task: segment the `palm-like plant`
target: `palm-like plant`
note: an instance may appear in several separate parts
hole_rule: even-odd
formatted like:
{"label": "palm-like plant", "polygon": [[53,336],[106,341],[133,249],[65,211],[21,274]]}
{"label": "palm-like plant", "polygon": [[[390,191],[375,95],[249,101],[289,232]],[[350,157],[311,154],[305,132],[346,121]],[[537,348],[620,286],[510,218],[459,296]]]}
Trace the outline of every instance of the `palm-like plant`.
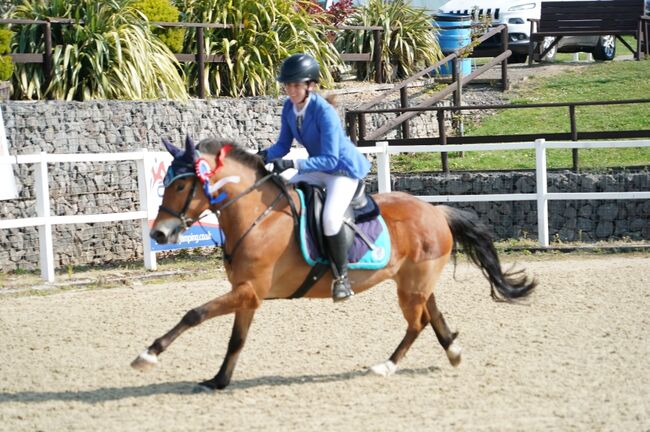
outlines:
{"label": "palm-like plant", "polygon": [[[405,0],[371,0],[364,6],[359,8],[346,20],[345,24],[359,26],[381,26],[383,30],[382,35],[382,54],[383,76],[390,80],[395,76],[403,79],[442,58],[442,53],[438,44],[437,33],[432,23],[432,18],[422,9],[414,8]],[[335,43],[340,52],[353,53],[369,52],[373,54],[376,49],[371,31],[358,30],[345,32]],[[368,65],[364,63],[357,63],[357,74],[365,80],[374,75],[374,65]],[[397,64],[398,70],[393,72],[393,62]]]}
{"label": "palm-like plant", "polygon": [[[177,0],[176,5],[184,14],[184,21],[228,24],[233,28],[205,30],[205,54],[224,55],[225,63],[205,64],[205,88],[209,94],[235,97],[277,94],[279,90],[275,75],[282,60],[291,54],[298,52],[311,53],[322,65],[322,83],[326,86],[333,80],[329,70],[340,65],[340,58],[335,47],[327,38],[328,26],[322,13],[311,14],[307,12],[312,2],[285,0]],[[186,65],[186,73],[191,84],[198,81],[198,66],[194,63]],[[195,32],[187,32],[185,43],[185,52],[196,52]]]}
{"label": "palm-like plant", "polygon": [[[149,99],[160,98],[183,99],[187,97],[184,81],[179,72],[180,68],[170,50],[157,38],[153,35],[144,16],[128,5],[131,0],[80,0],[73,2],[65,0],[35,1],[25,1],[14,10],[12,17],[28,19],[67,18],[77,20],[72,24],[52,24],[53,62],[53,77],[48,87],[44,88],[44,76],[42,65],[17,65],[14,77],[14,97],[29,99],[42,98],[47,95],[57,99],[72,100],[107,99]],[[15,34],[12,51],[26,53],[44,53],[43,28],[39,25],[21,25],[14,27]]]}

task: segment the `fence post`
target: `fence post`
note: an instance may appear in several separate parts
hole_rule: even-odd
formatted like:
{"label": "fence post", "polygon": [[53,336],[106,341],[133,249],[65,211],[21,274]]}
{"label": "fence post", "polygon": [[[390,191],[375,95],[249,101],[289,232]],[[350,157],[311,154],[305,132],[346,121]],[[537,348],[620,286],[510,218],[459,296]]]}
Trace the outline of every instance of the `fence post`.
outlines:
{"label": "fence post", "polygon": [[149,237],[150,229],[148,221],[155,218],[155,214],[150,203],[151,201],[149,195],[150,191],[149,187],[151,178],[150,174],[153,167],[152,158],[147,148],[140,149],[143,158],[136,160],[138,175],[138,183],[140,206],[140,211],[146,211],[147,217],[141,221],[141,230],[143,246],[144,264],[145,268],[149,270],[156,270],[157,266],[156,256],[155,252],[151,250],[151,241]]}
{"label": "fence post", "polygon": [[[406,86],[401,88],[400,89],[400,104],[401,108],[408,108],[409,105],[408,100],[408,94]],[[402,132],[402,139],[410,139],[409,121],[408,119],[403,122],[401,126]]]}
{"label": "fence post", "polygon": [[37,216],[44,219],[43,224],[38,226],[39,238],[41,277],[49,282],[54,282],[55,278],[54,269],[53,241],[52,236],[52,226],[49,220],[50,216],[50,204],[48,176],[47,155],[45,152],[41,152],[39,162],[35,164],[35,187]]}
{"label": "fence post", "polygon": [[[440,145],[447,145],[447,140],[445,128],[444,117],[444,109],[438,109],[437,112],[438,127],[439,129]],[[441,152],[441,159],[442,171],[445,173],[449,173],[448,162],[448,152]]]}
{"label": "fence post", "polygon": [[536,180],[537,202],[538,228],[538,239],[541,247],[549,247],[548,212],[547,185],[547,171],[546,162],[545,139],[539,139],[535,141],[536,163]]}
{"label": "fence post", "polygon": [[205,48],[204,31],[203,27],[197,27],[197,57],[198,77],[199,89],[198,87],[199,95],[199,99],[205,99]]}
{"label": "fence post", "polygon": [[[508,72],[507,74],[508,66],[508,60],[506,57],[501,63],[501,86],[503,92],[509,89]],[[503,52],[507,51],[509,49],[508,44],[509,35],[508,34],[508,28],[506,25],[501,31],[501,41]]]}
{"label": "fence post", "polygon": [[53,59],[52,37],[51,30],[51,23],[48,18],[44,26],[44,63],[43,67],[44,77],[43,90],[48,100],[53,100],[52,96],[48,90],[52,79]]}
{"label": "fence post", "polygon": [[[461,64],[458,60],[458,56],[452,59],[452,79],[456,84],[456,88],[453,94],[453,104],[458,107],[462,105],[462,81]],[[462,111],[455,110],[450,112],[452,119],[452,127],[459,137],[464,135],[462,115]],[[461,157],[464,152],[460,152]]]}
{"label": "fence post", "polygon": [[358,113],[358,139],[362,141],[365,140],[366,132],[366,125],[365,114],[363,113]]}
{"label": "fence post", "polygon": [[[578,140],[576,120],[575,113],[575,105],[570,105],[569,108],[570,119],[571,137],[572,141],[576,141]],[[578,173],[579,169],[579,154],[577,148],[573,148],[572,151],[573,171]]]}
{"label": "fence post", "polygon": [[356,115],[349,113],[351,112],[346,112],[345,116],[346,118],[346,124],[348,132],[348,135],[353,143],[356,145],[358,140],[357,139],[357,130]]}
{"label": "fence post", "polygon": [[381,150],[377,155],[377,170],[378,192],[381,193],[386,193],[391,192],[391,186],[390,165],[388,149],[388,144],[385,140],[381,142],[376,142],[375,147]]}
{"label": "fence post", "polygon": [[382,57],[382,43],[381,30],[373,30],[373,38],[374,44],[373,59],[375,67],[375,83],[383,83],[383,74],[381,61]]}

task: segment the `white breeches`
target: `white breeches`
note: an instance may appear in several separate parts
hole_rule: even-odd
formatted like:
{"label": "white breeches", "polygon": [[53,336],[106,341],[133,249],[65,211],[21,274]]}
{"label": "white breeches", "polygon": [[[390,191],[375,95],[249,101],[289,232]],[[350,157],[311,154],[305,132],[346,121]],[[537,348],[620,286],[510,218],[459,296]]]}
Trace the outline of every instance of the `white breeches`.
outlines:
{"label": "white breeches", "polygon": [[330,174],[319,172],[310,172],[296,175],[290,179],[290,183],[296,183],[302,181],[325,188],[327,194],[323,210],[323,227],[324,235],[329,236],[336,235],[341,229],[345,212],[353,198],[357,188],[359,180],[347,176]]}

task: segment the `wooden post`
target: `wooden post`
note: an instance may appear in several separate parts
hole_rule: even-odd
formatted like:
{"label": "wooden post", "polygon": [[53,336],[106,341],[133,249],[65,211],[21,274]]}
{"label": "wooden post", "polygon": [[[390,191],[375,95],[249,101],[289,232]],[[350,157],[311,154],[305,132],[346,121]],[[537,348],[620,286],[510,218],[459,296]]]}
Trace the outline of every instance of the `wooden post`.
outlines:
{"label": "wooden post", "polygon": [[[437,109],[437,116],[439,130],[440,145],[446,145],[447,139],[445,130],[444,117],[444,109]],[[448,162],[448,154],[445,152],[441,152],[441,159],[442,171],[445,173],[449,173]]]}
{"label": "wooden post", "polygon": [[43,61],[44,61],[43,69],[44,73],[43,92],[47,99],[51,101],[52,97],[48,89],[51,83],[53,76],[53,51],[52,44],[51,23],[48,18],[44,25],[44,41],[45,49]]}
{"label": "wooden post", "polygon": [[206,95],[205,86],[205,52],[204,27],[197,27],[197,54],[198,80],[199,87],[198,88],[198,95],[200,99],[205,99],[205,93]]}
{"label": "wooden post", "polygon": [[637,48],[635,57],[636,61],[641,59],[641,53],[643,48],[642,44],[643,34],[643,21],[639,18],[637,33],[638,37],[637,38]]}
{"label": "wooden post", "polygon": [[[451,66],[453,80],[456,85],[453,94],[453,104],[457,107],[462,105],[462,85],[461,64],[458,60],[458,58],[453,58]],[[462,118],[460,117],[461,111],[457,110],[451,111],[452,119],[452,128],[457,132],[458,136],[463,136],[463,127]],[[462,157],[464,153],[460,152],[460,156]]]}
{"label": "wooden post", "polygon": [[[400,104],[401,108],[408,108],[409,104],[408,103],[408,95],[406,86],[400,88]],[[410,137],[409,122],[408,119],[403,122],[401,126],[402,132],[402,138],[407,139],[411,138]]]}
{"label": "wooden post", "polygon": [[348,132],[348,134],[350,138],[353,143],[357,144],[357,130],[356,117],[355,115],[348,112],[346,112],[346,120]]}
{"label": "wooden post", "polygon": [[[503,92],[509,89],[508,72],[508,63],[507,58],[503,58],[505,59],[501,63],[501,86]],[[501,31],[501,41],[503,49],[502,53],[505,52],[509,49],[508,42],[509,36],[508,32],[508,28],[509,27],[505,26]]]}
{"label": "wooden post", "polygon": [[[577,141],[578,139],[576,120],[575,111],[575,105],[569,105],[570,123],[572,141]],[[577,148],[573,148],[572,151],[573,171],[577,173],[579,172],[579,157]]]}
{"label": "wooden post", "polygon": [[374,49],[373,54],[374,58],[373,59],[375,67],[375,83],[383,83],[382,58],[382,43],[381,30],[373,30]]}
{"label": "wooden post", "polygon": [[358,131],[359,140],[363,140],[365,139],[366,131],[366,124],[365,117],[363,113],[359,113],[358,115],[359,133]]}

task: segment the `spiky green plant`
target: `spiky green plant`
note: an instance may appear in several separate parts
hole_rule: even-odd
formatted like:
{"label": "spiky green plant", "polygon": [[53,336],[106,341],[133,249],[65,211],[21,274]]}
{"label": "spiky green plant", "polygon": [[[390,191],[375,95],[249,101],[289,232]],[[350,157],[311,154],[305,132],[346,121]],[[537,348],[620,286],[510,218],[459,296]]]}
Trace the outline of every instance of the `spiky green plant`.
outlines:
{"label": "spiky green plant", "polygon": [[[48,95],[56,99],[73,100],[106,99],[130,99],[134,100],[163,98],[184,99],[187,95],[183,78],[179,72],[180,68],[170,50],[157,38],[153,35],[145,18],[129,5],[130,0],[80,0],[73,2],[65,0],[35,1],[23,1],[12,14],[12,18],[41,19],[52,17],[75,19],[75,24],[52,24],[53,60],[53,77],[48,87],[44,88],[44,73],[42,65],[17,65],[14,77],[14,97],[25,99],[41,99]],[[30,24],[15,26],[12,51],[27,53],[44,53],[43,26]]]}
{"label": "spiky green plant", "polygon": [[[435,29],[432,24],[432,19],[425,10],[412,7],[407,0],[370,0],[365,6],[360,7],[346,20],[345,24],[363,26],[381,26],[383,30],[382,35],[382,54],[383,76],[389,81],[395,78],[405,78],[433,63],[442,57]],[[335,43],[340,52],[351,53],[374,53],[376,48],[373,37],[372,31],[362,30],[345,32]],[[356,63],[357,75],[364,79],[370,78],[374,73],[374,64]],[[398,69],[394,71],[394,63]]]}
{"label": "spiky green plant", "polygon": [[[310,6],[310,1],[276,0],[177,0],[176,5],[184,14],[184,21],[228,24],[235,27],[228,29],[209,29],[205,31],[205,54],[224,55],[226,63],[205,64],[205,87],[208,94],[234,96],[232,97],[278,94],[279,88],[276,79],[277,71],[282,60],[293,53],[306,52],[314,56],[321,64],[322,84],[326,86],[332,81],[330,70],[340,65],[340,58],[336,49],[326,36],[329,29],[322,13],[310,14],[308,10]],[[198,76],[198,65],[191,63],[186,66],[186,74],[191,85],[197,86]],[[185,52],[196,52],[196,32],[188,30],[185,41]]]}

